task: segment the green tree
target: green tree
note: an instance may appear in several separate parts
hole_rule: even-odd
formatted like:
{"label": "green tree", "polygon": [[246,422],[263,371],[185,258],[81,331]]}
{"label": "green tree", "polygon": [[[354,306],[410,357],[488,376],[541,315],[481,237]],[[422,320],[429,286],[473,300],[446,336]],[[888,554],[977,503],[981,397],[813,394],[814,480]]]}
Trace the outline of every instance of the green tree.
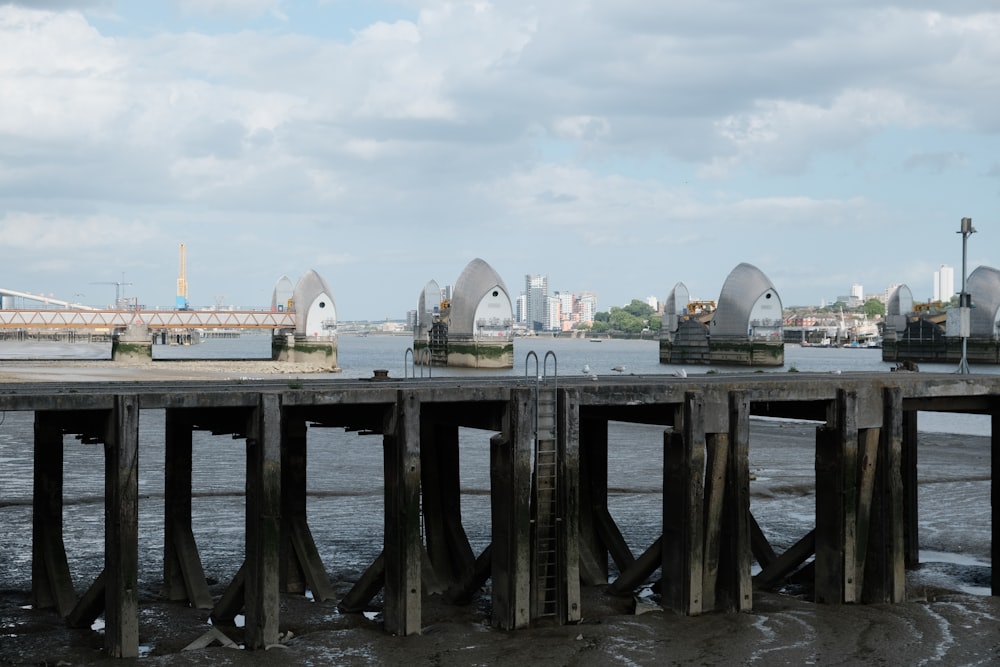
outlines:
{"label": "green tree", "polygon": [[885,315],[885,305],[879,299],[871,298],[866,301],[863,306],[864,313],[869,318],[873,318],[880,317]]}

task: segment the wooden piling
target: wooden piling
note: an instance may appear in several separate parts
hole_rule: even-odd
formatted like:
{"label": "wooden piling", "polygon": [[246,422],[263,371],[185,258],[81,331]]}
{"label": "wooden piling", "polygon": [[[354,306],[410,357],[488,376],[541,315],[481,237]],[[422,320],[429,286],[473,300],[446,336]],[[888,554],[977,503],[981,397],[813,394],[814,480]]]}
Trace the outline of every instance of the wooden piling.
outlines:
{"label": "wooden piling", "polygon": [[509,631],[530,625],[530,509],[531,457],[534,413],[531,389],[518,388],[512,391],[505,418],[504,432],[491,438],[491,507],[493,534],[492,564],[493,608],[492,620],[495,627]]}
{"label": "wooden piling", "polygon": [[907,568],[913,568],[919,565],[919,545],[918,458],[918,412],[913,410],[902,412],[901,471],[903,498],[904,543],[904,563]]}
{"label": "wooden piling", "polygon": [[728,399],[729,426],[728,441],[728,456],[726,460],[724,497],[721,508],[720,524],[721,543],[719,547],[717,592],[710,608],[723,611],[747,611],[752,608],[751,545],[750,484],[749,461],[750,427],[750,401],[746,392],[730,392]]}
{"label": "wooden piling", "polygon": [[474,568],[476,559],[462,524],[459,441],[458,426],[421,419],[420,434],[421,473],[423,521],[427,552],[437,577],[449,587],[455,585],[469,570]]}
{"label": "wooden piling", "polygon": [[164,505],[163,594],[166,599],[175,601],[186,600],[198,609],[211,609],[212,601],[192,530],[192,477],[193,455],[193,424],[188,411],[166,410],[165,422]]}
{"label": "wooden piling", "polygon": [[663,607],[685,615],[699,615],[702,611],[704,540],[704,476],[706,449],[705,423],[703,418],[704,398],[700,392],[685,392],[682,427],[680,431],[667,432],[664,437],[663,529],[661,597]]}
{"label": "wooden piling", "polygon": [[279,602],[281,479],[281,400],[277,394],[261,394],[257,408],[253,412],[248,425],[247,450],[246,551],[244,599],[245,609],[245,644],[248,649],[263,649],[279,642]]}
{"label": "wooden piling", "polygon": [[400,390],[397,394],[396,404],[389,414],[384,432],[385,504],[385,562],[384,615],[386,631],[398,635],[420,634],[421,628],[422,564],[423,549],[420,532],[420,404],[413,392]]}
{"label": "wooden piling", "polygon": [[[581,415],[579,427],[579,515],[578,522],[581,578],[583,584],[591,586],[607,584],[609,571],[608,547],[601,538],[598,526],[598,517],[608,515],[607,499],[608,473],[608,422],[606,418],[589,418]],[[633,560],[630,552],[628,557]]]}
{"label": "wooden piling", "polygon": [[114,400],[114,408],[110,413],[105,445],[105,581],[106,585],[105,618],[105,650],[113,657],[137,658],[139,645],[138,634],[138,451],[139,401],[135,395],[117,395]]}
{"label": "wooden piling", "polygon": [[35,413],[34,428],[34,465],[32,531],[32,562],[31,575],[32,605],[37,609],[55,608],[60,617],[68,617],[77,601],[69,568],[63,538],[63,475],[64,455],[63,434],[57,414],[40,410]]}
{"label": "wooden piling", "polygon": [[558,398],[558,464],[557,539],[558,580],[557,587],[557,619],[562,624],[578,622],[582,617],[580,582],[579,518],[580,514],[579,493],[580,480],[579,417],[580,408],[578,392],[571,390],[560,390]]}
{"label": "wooden piling", "polygon": [[994,509],[1000,502],[1000,402],[993,400],[991,411],[991,501],[991,595],[1000,597],[1000,567],[996,566],[1000,563],[1000,513]]}

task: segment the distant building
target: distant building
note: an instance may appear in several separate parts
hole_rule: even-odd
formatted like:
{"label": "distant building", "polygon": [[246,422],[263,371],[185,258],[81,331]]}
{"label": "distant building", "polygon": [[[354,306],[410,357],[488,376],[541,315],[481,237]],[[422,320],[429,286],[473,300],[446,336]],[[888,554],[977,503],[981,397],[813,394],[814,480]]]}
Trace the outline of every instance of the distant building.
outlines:
{"label": "distant building", "polygon": [[939,270],[934,272],[933,281],[933,301],[948,302],[955,293],[954,276],[954,269],[946,264],[942,264]]}
{"label": "distant building", "polygon": [[591,292],[580,292],[576,297],[576,302],[574,306],[574,312],[579,312],[579,322],[589,324],[593,323],[597,309],[597,298],[595,294]]}
{"label": "distant building", "polygon": [[548,284],[546,275],[525,275],[526,314],[525,323],[528,331],[541,331],[547,328],[548,302]]}

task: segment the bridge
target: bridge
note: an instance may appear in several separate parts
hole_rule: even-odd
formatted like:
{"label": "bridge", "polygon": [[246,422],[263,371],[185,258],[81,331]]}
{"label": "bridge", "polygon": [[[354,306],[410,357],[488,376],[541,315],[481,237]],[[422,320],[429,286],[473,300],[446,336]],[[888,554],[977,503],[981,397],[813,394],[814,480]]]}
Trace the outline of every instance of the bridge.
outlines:
{"label": "bridge", "polygon": [[77,330],[123,330],[135,325],[142,325],[151,330],[228,329],[295,329],[295,312],[281,311],[245,311],[130,310],[66,309],[14,310],[0,309],[0,329],[54,329]]}

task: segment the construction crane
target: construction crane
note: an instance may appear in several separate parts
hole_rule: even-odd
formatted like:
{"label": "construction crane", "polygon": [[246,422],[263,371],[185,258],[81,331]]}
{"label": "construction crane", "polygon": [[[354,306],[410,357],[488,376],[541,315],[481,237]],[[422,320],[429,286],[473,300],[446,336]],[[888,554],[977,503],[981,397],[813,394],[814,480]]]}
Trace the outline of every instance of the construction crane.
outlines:
{"label": "construction crane", "polygon": [[93,282],[90,284],[96,284],[115,285],[116,291],[116,295],[114,307],[117,309],[125,310],[124,297],[124,287],[134,285],[130,282],[124,282],[124,271],[122,277],[122,281],[113,281]]}
{"label": "construction crane", "polygon": [[179,276],[177,280],[177,289],[175,306],[177,310],[189,310],[188,297],[188,288],[186,278],[186,253],[184,243],[180,243]]}

